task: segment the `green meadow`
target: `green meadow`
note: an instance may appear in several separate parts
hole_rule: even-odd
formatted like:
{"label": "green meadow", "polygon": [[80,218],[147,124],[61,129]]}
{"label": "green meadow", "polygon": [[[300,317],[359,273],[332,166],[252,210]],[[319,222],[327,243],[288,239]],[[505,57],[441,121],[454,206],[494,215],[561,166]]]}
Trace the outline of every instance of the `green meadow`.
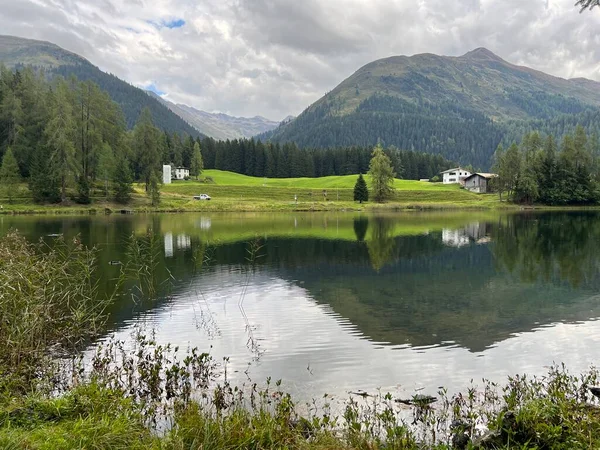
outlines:
{"label": "green meadow", "polygon": [[[357,175],[335,176],[316,178],[288,178],[284,179],[258,178],[216,170],[206,170],[199,181],[179,181],[163,186],[163,200],[168,201],[179,200],[185,209],[196,208],[203,210],[276,210],[280,209],[301,210],[370,209],[489,208],[501,205],[496,195],[481,195],[468,192],[456,185],[396,179],[394,184],[395,190],[393,198],[385,204],[376,204],[372,202],[361,204],[353,202],[353,189]],[[211,202],[196,202],[191,198],[202,193],[212,196]],[[371,181],[367,175],[367,185]]]}
{"label": "green meadow", "polygon": [[[161,188],[161,204],[157,207],[152,207],[142,184],[135,184],[132,201],[126,206],[120,205],[103,195],[100,184],[95,187],[91,205],[79,205],[73,202],[65,205],[41,205],[35,204],[25,184],[14,187],[13,202],[9,202],[5,192],[0,193],[0,213],[102,213],[109,210],[132,209],[139,212],[173,212],[196,211],[230,212],[275,211],[382,211],[442,209],[491,209],[511,207],[506,202],[500,202],[497,195],[490,194],[484,195],[468,192],[456,185],[396,179],[394,184],[395,192],[388,202],[381,204],[366,202],[362,204],[353,201],[353,188],[358,175],[334,176],[318,178],[259,178],[218,170],[205,170],[199,180],[176,181]],[[209,201],[194,200],[193,195],[208,194],[213,199]],[[370,185],[370,178],[366,176],[366,182]]]}

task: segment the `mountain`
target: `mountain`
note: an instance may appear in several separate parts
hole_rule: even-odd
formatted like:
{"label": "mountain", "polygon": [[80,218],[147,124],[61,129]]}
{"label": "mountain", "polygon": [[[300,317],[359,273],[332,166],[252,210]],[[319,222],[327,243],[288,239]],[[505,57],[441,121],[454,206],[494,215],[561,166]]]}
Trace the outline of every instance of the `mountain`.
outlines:
{"label": "mountain", "polygon": [[326,95],[306,109],[300,116],[265,136],[276,142],[294,141],[301,146],[322,147],[346,145],[372,145],[381,140],[387,145],[394,145],[400,148],[441,154],[446,158],[464,163],[471,163],[477,167],[489,167],[492,154],[499,143],[518,139],[522,130],[530,129],[535,120],[536,127],[571,127],[580,122],[589,124],[592,128],[599,127],[600,83],[580,78],[569,80],[552,76],[529,68],[511,64],[485,48],[479,48],[458,57],[450,57],[431,54],[392,57],[375,61],[364,66]]}
{"label": "mountain", "polygon": [[68,51],[52,43],[10,36],[0,35],[0,63],[10,68],[17,68],[25,66],[33,66],[37,68],[42,68],[51,76],[60,75],[67,78],[73,75],[83,81],[91,80],[107,91],[113,100],[120,105],[124,113],[128,127],[132,128],[135,124],[143,107],[150,107],[155,125],[162,129],[171,132],[183,133],[194,136],[201,135],[195,128],[171,111],[167,107],[157,100],[148,96],[144,90],[137,88],[113,75],[104,72],[84,58],[74,53]]}
{"label": "mountain", "polygon": [[146,92],[152,97],[158,100],[176,114],[194,127],[204,135],[220,140],[245,138],[249,138],[259,134],[267,132],[278,127],[280,123],[272,121],[260,116],[256,116],[251,118],[239,117],[235,117],[220,113],[218,114],[205,112],[186,105],[173,103],[159,96],[152,92]]}

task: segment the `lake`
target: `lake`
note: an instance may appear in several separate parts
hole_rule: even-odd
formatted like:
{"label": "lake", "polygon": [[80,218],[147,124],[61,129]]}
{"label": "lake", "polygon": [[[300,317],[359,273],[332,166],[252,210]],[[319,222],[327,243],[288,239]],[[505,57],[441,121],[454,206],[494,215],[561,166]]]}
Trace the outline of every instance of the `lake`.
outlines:
{"label": "lake", "polygon": [[203,214],[108,216],[0,216],[0,235],[14,227],[32,241],[42,239],[51,243],[55,233],[70,239],[78,235],[85,244],[98,247],[99,288],[109,292],[121,267],[110,262],[127,262],[130,237],[144,238],[151,229],[157,258],[153,271],[158,293],[155,300],[144,299],[130,283],[112,309],[107,335],[128,341],[136,327],[154,331],[157,341],[209,351],[215,358],[229,357],[228,374],[234,381],[282,379],[286,389],[302,399],[319,398],[325,393],[344,398],[350,391],[382,389],[403,396],[418,392],[435,393],[440,385],[454,391],[466,388],[472,380],[503,381],[507,375],[519,373],[543,374],[553,362],[563,362],[575,373],[598,363],[600,331],[600,213],[583,211],[505,214],[484,212],[436,213],[408,213],[379,216],[344,213],[310,214]]}

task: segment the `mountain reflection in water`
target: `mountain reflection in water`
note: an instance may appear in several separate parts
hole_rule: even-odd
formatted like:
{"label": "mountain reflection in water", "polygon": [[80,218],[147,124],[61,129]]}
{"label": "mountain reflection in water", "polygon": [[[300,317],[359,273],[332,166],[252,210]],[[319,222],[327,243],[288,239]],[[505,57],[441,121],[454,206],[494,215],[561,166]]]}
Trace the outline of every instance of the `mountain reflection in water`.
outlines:
{"label": "mountain reflection in water", "polygon": [[154,274],[163,294],[155,301],[132,300],[127,294],[112,308],[110,331],[125,339],[134,326],[142,324],[156,329],[157,337],[181,346],[212,347],[213,355],[230,357],[232,373],[248,371],[256,378],[271,376],[293,382],[298,391],[318,393],[381,386],[390,388],[447,385],[465,386],[470,378],[497,377],[516,372],[544,373],[543,365],[564,361],[582,369],[595,362],[600,329],[594,319],[600,316],[599,297],[600,217],[596,212],[554,213],[500,214],[470,213],[384,216],[315,214],[311,215],[203,215],[197,214],[94,218],[0,217],[0,234],[14,226],[33,240],[56,233],[80,235],[85,244],[99,246],[100,286],[108,289],[120,268],[107,262],[127,260],[125,241],[132,235],[140,239],[150,230],[156,235],[161,256]]}

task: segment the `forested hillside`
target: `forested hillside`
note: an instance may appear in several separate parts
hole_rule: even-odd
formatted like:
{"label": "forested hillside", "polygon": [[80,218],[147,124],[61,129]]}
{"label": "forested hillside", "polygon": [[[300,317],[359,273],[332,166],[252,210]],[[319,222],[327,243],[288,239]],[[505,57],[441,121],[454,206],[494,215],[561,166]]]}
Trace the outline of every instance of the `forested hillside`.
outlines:
{"label": "forested hillside", "polygon": [[495,147],[501,142],[507,144],[518,139],[528,130],[539,129],[544,132],[552,132],[560,138],[580,123],[590,132],[599,128],[600,84],[589,80],[567,80],[555,77],[524,67],[512,65],[485,49],[478,49],[460,57],[448,57],[426,54],[409,57],[395,57],[376,61],[363,67],[333,90],[308,108],[296,119],[260,137],[278,142],[293,142],[302,147],[342,146],[347,145],[372,145],[378,141],[404,149],[440,154],[447,158],[478,167],[490,168]]}
{"label": "forested hillside", "polygon": [[130,128],[134,125],[141,112],[145,108],[149,108],[158,127],[173,132],[186,133],[194,136],[201,135],[197,130],[154,98],[149,97],[144,90],[135,87],[113,75],[105,73],[85,59],[73,53],[67,51],[51,43],[0,35],[0,63],[10,68],[22,68],[26,66],[31,66],[37,69],[43,69],[46,75],[50,77],[60,75],[67,79],[74,76],[81,81],[92,81],[108,93],[113,100],[119,104],[124,113],[126,125]]}
{"label": "forested hillside", "polygon": [[[331,148],[311,148],[301,149],[293,143],[282,144],[274,143],[265,143],[251,139],[216,141],[206,137],[201,143],[202,153],[205,167],[235,172],[257,177],[281,178],[314,177],[368,173],[373,147],[352,146]],[[391,159],[398,178],[411,179],[431,178],[456,164],[440,156],[410,151],[402,151],[389,146],[385,151]]]}

